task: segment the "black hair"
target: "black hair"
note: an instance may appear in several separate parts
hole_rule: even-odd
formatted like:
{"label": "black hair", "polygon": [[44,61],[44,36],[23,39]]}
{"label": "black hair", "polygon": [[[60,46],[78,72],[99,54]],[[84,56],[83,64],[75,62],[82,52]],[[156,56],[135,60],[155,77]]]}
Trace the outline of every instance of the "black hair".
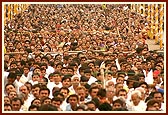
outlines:
{"label": "black hair", "polygon": [[100,88],[97,94],[97,96],[104,97],[106,97],[106,89],[102,88]]}
{"label": "black hair", "polygon": [[112,106],[108,103],[107,102],[100,104],[101,105],[97,108],[101,111],[112,111]]}
{"label": "black hair", "polygon": [[79,99],[78,95],[74,94],[70,95],[67,99],[66,102],[69,103],[70,96],[71,97],[76,97],[77,100],[79,100]]}
{"label": "black hair", "polygon": [[58,111],[58,109],[54,106],[51,104],[45,104],[41,105],[38,109],[38,111]]}
{"label": "black hair", "polygon": [[29,106],[28,111],[30,111],[32,109],[37,108],[37,111],[39,107],[36,105],[33,104]]}
{"label": "black hair", "polygon": [[8,80],[9,78],[16,79],[16,73],[10,72],[8,76],[7,75]]}
{"label": "black hair", "polygon": [[14,101],[18,101],[19,100],[21,105],[23,105],[23,100],[22,102],[21,98],[16,97],[12,99],[11,102],[12,103]]}
{"label": "black hair", "polygon": [[47,90],[48,92],[48,94],[50,94],[50,90],[45,86],[44,86],[40,87],[40,89],[39,93],[43,90]]}

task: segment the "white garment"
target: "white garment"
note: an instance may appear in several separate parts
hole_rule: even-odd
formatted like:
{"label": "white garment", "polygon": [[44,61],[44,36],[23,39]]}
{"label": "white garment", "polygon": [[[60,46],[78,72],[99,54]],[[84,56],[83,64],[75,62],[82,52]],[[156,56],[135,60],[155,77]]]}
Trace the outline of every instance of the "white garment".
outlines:
{"label": "white garment", "polygon": [[151,69],[148,73],[148,75],[144,69],[143,72],[145,76],[145,82],[148,84],[153,84],[153,80],[154,82],[153,77],[153,70]]}
{"label": "white garment", "polygon": [[55,70],[53,67],[49,66],[48,67],[46,70],[47,77],[48,75],[49,77],[50,73],[53,73]]}
{"label": "white garment", "polygon": [[55,82],[50,82],[47,84],[47,88],[50,90],[50,94],[49,97],[52,98],[53,97],[52,92],[52,91],[54,87],[58,87],[61,88],[62,87],[62,83],[60,81],[58,85],[55,84]]}
{"label": "white garment", "polygon": [[118,58],[116,59],[115,60],[117,68],[117,70],[121,70],[119,62],[118,63]]}
{"label": "white garment", "polygon": [[60,108],[64,111],[66,111],[66,106],[69,104],[66,102],[66,98],[60,106]]}
{"label": "white garment", "polygon": [[96,81],[98,80],[94,77],[92,76],[91,76],[88,82],[89,86],[90,85]]}
{"label": "white garment", "polygon": [[141,100],[137,106],[134,105],[133,102],[127,103],[127,109],[130,111],[137,111],[141,112],[146,111],[146,103],[145,102]]}
{"label": "white garment", "polygon": [[32,76],[32,72],[29,72],[27,76],[27,78],[23,73],[22,76],[20,78],[19,82],[23,83],[24,84],[30,80],[31,80]]}
{"label": "white garment", "polygon": [[27,100],[24,101],[24,104],[23,104],[21,109],[24,111],[28,111],[29,106],[30,106],[33,99],[31,95],[29,95]]}

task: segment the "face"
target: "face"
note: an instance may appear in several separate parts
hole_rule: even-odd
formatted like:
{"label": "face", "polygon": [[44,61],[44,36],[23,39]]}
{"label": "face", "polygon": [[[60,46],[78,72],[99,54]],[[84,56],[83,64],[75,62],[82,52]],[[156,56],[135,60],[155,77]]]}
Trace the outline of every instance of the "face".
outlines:
{"label": "face", "polygon": [[138,105],[140,101],[140,96],[139,98],[137,94],[135,94],[131,96],[131,98],[133,102],[133,103],[136,107]]}
{"label": "face", "polygon": [[120,83],[123,84],[124,82],[124,78],[122,77],[118,77],[118,80],[117,78],[116,83]]}
{"label": "face", "polygon": [[42,104],[51,104],[51,99],[47,99],[43,101],[45,102]]}
{"label": "face", "polygon": [[4,97],[4,104],[10,104],[10,98],[8,97]]}
{"label": "face", "polygon": [[35,81],[39,81],[40,77],[37,75],[33,75],[32,80]]}
{"label": "face", "polygon": [[97,97],[97,92],[98,94],[99,89],[92,89],[91,94],[90,94],[92,98]]}
{"label": "face", "polygon": [[90,103],[91,104],[87,104],[88,108],[94,110],[95,111],[96,110],[96,106],[95,105]]}
{"label": "face", "polygon": [[29,68],[26,68],[25,66],[24,70],[24,74],[27,75],[29,72]]}
{"label": "face", "polygon": [[145,89],[145,92],[148,92],[148,89],[146,85],[145,84],[141,84],[143,85],[139,86]]}
{"label": "face", "polygon": [[77,106],[78,101],[76,97],[70,97],[69,100],[70,105],[73,107],[73,106]]}
{"label": "face", "polygon": [[61,102],[59,101],[54,101],[53,100],[52,105],[58,107],[56,108],[60,108]]}
{"label": "face", "polygon": [[56,73],[53,77],[53,80],[56,82],[60,82],[61,80],[61,76],[57,74]]}
{"label": "face", "polygon": [[15,111],[19,111],[21,107],[21,103],[18,99],[17,101],[12,101],[12,110]]}
{"label": "face", "polygon": [[12,91],[12,92],[9,93],[9,98],[12,99],[16,97],[17,97],[17,93]]}
{"label": "face", "polygon": [[11,84],[16,80],[13,78],[8,78],[8,83],[12,83]]}
{"label": "face", "polygon": [[63,89],[59,92],[62,93],[64,96],[65,99],[68,95],[68,94],[67,90]]}
{"label": "face", "polygon": [[91,73],[85,73],[85,77],[89,79],[90,79],[91,75]]}
{"label": "face", "polygon": [[74,85],[78,86],[80,81],[79,82],[79,78],[78,77],[74,77],[72,80],[72,85]]}
{"label": "face", "polygon": [[158,103],[153,104],[153,107],[157,109],[155,110],[160,110],[160,107]]}
{"label": "face", "polygon": [[163,96],[159,93],[154,94],[154,98],[153,96],[154,99],[159,101],[162,102],[163,102]]}
{"label": "face", "polygon": [[40,99],[44,99],[44,98],[49,96],[49,94],[48,90],[41,90],[39,95]]}
{"label": "face", "polygon": [[120,103],[114,103],[113,108],[114,109],[121,108],[122,107]]}
{"label": "face", "polygon": [[6,88],[6,93],[9,94],[9,92],[13,91],[17,91],[16,90],[13,85],[8,85]]}
{"label": "face", "polygon": [[70,87],[71,84],[70,79],[65,79],[62,83],[63,86],[66,87]]}
{"label": "face", "polygon": [[123,84],[118,84],[116,88],[116,93],[121,89],[123,89]]}
{"label": "face", "polygon": [[33,108],[31,109],[29,110],[31,111],[37,111],[37,108]]}
{"label": "face", "polygon": [[41,104],[40,100],[37,99],[33,101],[33,104],[39,106],[41,106]]}
{"label": "face", "polygon": [[139,77],[139,82],[145,82],[145,78],[143,77]]}
{"label": "face", "polygon": [[120,91],[119,93],[119,97],[123,97],[125,100],[127,97],[127,93],[124,91]]}
{"label": "face", "polygon": [[11,106],[4,106],[4,111],[12,111],[12,110]]}
{"label": "face", "polygon": [[77,91],[79,98],[80,96],[80,101],[84,101],[85,99],[86,94],[84,89],[79,90]]}
{"label": "face", "polygon": [[39,93],[40,89],[41,88],[37,87],[33,89],[32,88],[32,93],[34,97],[38,98],[39,97]]}
{"label": "face", "polygon": [[26,86],[21,86],[19,89],[19,91],[23,93],[24,94],[28,95],[29,92]]}

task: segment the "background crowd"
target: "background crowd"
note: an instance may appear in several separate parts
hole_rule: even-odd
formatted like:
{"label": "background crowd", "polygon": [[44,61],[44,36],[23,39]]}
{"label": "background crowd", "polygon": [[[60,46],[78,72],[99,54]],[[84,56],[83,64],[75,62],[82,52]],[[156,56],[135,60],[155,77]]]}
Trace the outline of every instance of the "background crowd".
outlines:
{"label": "background crowd", "polygon": [[130,6],[127,4],[108,4],[104,5],[100,4],[32,4],[23,12],[18,14],[11,20],[6,22],[4,28],[4,70],[3,74],[4,90],[4,111],[137,111],[141,112],[146,111],[165,111],[164,92],[164,56],[156,51],[150,51],[145,41],[147,39],[149,39],[147,32],[150,24],[146,19],[146,17],[130,10]]}

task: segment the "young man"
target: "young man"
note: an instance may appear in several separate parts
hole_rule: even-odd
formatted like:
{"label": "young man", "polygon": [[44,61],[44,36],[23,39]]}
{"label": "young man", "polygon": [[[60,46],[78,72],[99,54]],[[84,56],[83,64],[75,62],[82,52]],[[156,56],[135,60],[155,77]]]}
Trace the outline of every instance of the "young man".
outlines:
{"label": "young man", "polygon": [[11,100],[12,110],[13,111],[21,111],[21,108],[23,104],[22,100],[19,98],[14,98]]}
{"label": "young man", "polygon": [[70,95],[67,99],[68,106],[67,104],[66,108],[66,111],[75,111],[77,109],[79,101],[79,99],[78,95],[74,94]]}

